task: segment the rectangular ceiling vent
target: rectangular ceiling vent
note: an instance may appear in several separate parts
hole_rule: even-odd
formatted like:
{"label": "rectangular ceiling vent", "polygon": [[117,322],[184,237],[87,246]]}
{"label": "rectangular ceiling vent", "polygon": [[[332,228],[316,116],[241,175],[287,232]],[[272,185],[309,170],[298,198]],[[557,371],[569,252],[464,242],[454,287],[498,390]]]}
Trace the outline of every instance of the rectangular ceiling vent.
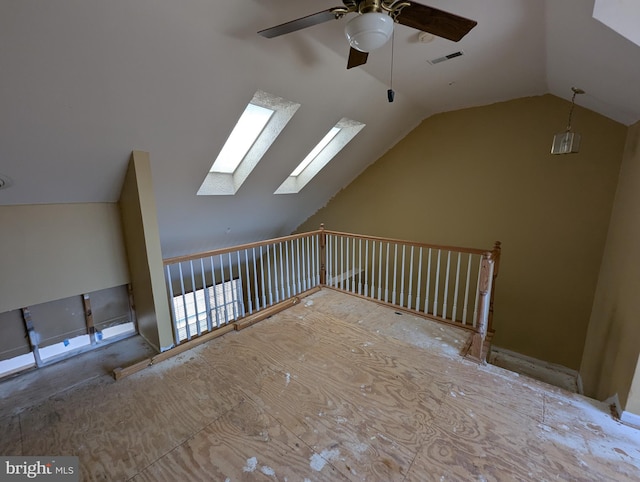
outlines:
{"label": "rectangular ceiling vent", "polygon": [[435,59],[429,60],[427,62],[433,65],[464,55],[464,51],[458,51]]}

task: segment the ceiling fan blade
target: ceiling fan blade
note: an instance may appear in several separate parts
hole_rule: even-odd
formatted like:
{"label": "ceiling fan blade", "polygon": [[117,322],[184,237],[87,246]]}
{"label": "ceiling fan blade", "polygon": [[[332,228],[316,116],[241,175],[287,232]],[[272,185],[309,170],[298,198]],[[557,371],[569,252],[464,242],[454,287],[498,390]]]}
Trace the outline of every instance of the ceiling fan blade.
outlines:
{"label": "ceiling fan blade", "polygon": [[456,42],[463,38],[471,29],[477,25],[476,21],[472,20],[431,7],[422,5],[414,2],[408,2],[409,5],[401,9],[396,18],[398,23],[448,39]]}
{"label": "ceiling fan blade", "polygon": [[336,19],[335,9],[340,7],[336,7],[313,14],[290,21],[277,26],[262,30],[257,33],[266,38],[271,38],[279,36],[299,30],[332,20]]}
{"label": "ceiling fan blade", "polygon": [[368,54],[367,52],[362,52],[352,47],[350,49],[347,68],[348,69],[362,65],[367,62]]}

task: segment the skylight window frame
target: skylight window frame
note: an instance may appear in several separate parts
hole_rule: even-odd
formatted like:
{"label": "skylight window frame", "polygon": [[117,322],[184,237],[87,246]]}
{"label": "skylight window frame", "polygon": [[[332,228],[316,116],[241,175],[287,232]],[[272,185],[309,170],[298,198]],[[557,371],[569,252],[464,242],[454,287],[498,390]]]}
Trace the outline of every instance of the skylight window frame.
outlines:
{"label": "skylight window frame", "polygon": [[[296,176],[294,174],[306,160],[308,156],[301,162],[283,182],[273,194],[297,194],[366,126],[363,123],[346,118],[342,118],[322,137],[326,138],[333,129],[340,129],[327,144]],[[318,146],[317,144],[310,153]]]}
{"label": "skylight window frame", "polygon": [[242,185],[301,105],[259,90],[254,95],[249,103],[257,106],[266,108],[274,111],[270,118],[233,172],[213,172],[215,161],[212,165],[196,195],[235,195]]}

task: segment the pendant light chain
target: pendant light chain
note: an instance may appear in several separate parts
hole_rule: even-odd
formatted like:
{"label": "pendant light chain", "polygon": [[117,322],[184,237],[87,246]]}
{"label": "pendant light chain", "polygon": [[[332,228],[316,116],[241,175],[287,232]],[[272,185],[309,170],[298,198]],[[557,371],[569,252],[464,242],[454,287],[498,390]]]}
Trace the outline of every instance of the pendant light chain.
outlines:
{"label": "pendant light chain", "polygon": [[581,89],[574,87],[572,87],[573,95],[572,95],[570,112],[569,113],[568,124],[566,130],[568,132],[570,132],[571,128],[572,117],[575,105],[575,98],[577,94],[584,94],[585,92]]}

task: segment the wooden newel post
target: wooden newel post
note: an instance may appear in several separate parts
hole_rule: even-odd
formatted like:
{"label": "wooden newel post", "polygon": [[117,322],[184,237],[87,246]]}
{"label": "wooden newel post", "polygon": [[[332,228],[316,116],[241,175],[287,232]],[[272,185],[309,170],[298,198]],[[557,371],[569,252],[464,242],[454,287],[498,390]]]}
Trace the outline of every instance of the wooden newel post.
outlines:
{"label": "wooden newel post", "polygon": [[324,231],[324,223],[321,223],[320,228],[320,264],[321,262],[320,271],[320,285],[326,285],[326,252],[325,248],[326,244],[326,235]]}
{"label": "wooden newel post", "polygon": [[482,257],[481,264],[478,296],[480,297],[478,305],[478,311],[476,327],[477,331],[473,336],[469,354],[473,358],[479,361],[484,362],[484,357],[483,348],[488,329],[489,319],[490,291],[493,272],[493,267],[494,261],[492,258],[492,252],[485,252]]}
{"label": "wooden newel post", "polygon": [[496,279],[498,275],[500,262],[501,252],[501,241],[496,241],[492,252],[493,268],[493,276],[492,278],[490,299],[488,321],[488,331],[493,333],[494,298],[495,292]]}

